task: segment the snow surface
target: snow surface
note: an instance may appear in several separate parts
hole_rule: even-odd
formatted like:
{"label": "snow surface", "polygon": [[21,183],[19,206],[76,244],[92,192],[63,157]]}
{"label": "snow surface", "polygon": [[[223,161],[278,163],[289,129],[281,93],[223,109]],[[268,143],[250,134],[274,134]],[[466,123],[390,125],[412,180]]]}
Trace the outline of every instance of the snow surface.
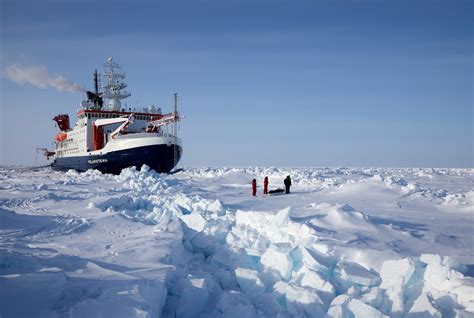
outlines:
{"label": "snow surface", "polygon": [[[0,172],[0,317],[351,317],[474,317],[474,252],[473,248],[474,204],[474,171],[470,169],[414,169],[336,168],[293,169],[273,168],[190,168],[172,175],[158,174],[144,166],[141,171],[126,169],[118,176],[104,175],[96,171],[59,173],[46,168],[39,169],[3,167]],[[265,196],[261,195],[264,176],[269,176],[269,189],[280,188],[286,175],[292,175],[292,194]],[[252,197],[250,181],[256,177],[260,190],[257,197]]]}

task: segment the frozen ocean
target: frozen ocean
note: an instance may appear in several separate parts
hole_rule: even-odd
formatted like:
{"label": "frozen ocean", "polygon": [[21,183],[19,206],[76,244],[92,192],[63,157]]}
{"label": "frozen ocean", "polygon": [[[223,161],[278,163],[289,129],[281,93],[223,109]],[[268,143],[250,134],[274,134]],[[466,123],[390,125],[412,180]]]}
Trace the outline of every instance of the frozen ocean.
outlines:
{"label": "frozen ocean", "polygon": [[[156,173],[146,167],[124,169],[120,175],[104,175],[97,171],[59,173],[48,168],[0,167],[0,317],[371,317],[474,317],[474,169],[368,168],[286,168],[264,167],[234,168],[190,167],[171,175]],[[283,180],[289,174],[292,179],[291,194],[263,195],[263,178],[268,175],[270,190],[284,187]],[[257,197],[251,195],[251,181],[257,179]]]}

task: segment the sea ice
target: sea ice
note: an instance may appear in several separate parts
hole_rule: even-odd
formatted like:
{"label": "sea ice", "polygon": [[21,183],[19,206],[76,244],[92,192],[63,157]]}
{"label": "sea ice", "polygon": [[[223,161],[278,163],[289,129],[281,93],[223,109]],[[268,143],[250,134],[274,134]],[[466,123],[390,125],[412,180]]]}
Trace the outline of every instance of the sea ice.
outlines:
{"label": "sea ice", "polygon": [[379,311],[373,307],[366,304],[356,299],[351,299],[349,302],[347,307],[349,311],[353,314],[354,318],[380,318],[389,317],[384,315]]}
{"label": "sea ice", "polygon": [[301,287],[308,287],[317,290],[321,298],[324,302],[327,308],[335,296],[335,289],[332,283],[324,279],[321,275],[314,271],[306,269],[302,273],[302,277],[300,283]]}
{"label": "sea ice", "polygon": [[306,270],[303,272],[303,276],[301,280],[301,286],[305,287],[309,287],[315,289],[326,292],[327,294],[332,295],[332,299],[333,298],[335,294],[335,290],[333,285],[328,281],[323,278],[320,274],[314,271],[310,270]]}
{"label": "sea ice", "polygon": [[441,318],[442,316],[439,310],[434,306],[432,296],[427,293],[422,293],[416,300],[414,304],[411,308],[407,315],[408,318],[425,317],[432,317]]}
{"label": "sea ice", "polygon": [[241,268],[237,268],[235,271],[236,278],[242,292],[249,295],[253,297],[264,292],[265,291],[265,287],[259,277],[258,272],[250,269]]}
{"label": "sea ice", "polygon": [[260,261],[261,261],[262,265],[269,269],[276,271],[284,280],[288,280],[291,276],[293,265],[292,260],[288,254],[279,252],[272,249],[268,249],[261,257]]}
{"label": "sea ice", "polygon": [[301,253],[303,262],[307,268],[323,273],[329,273],[329,269],[324,265],[319,262],[322,258],[318,252],[309,247],[304,246],[300,248]]}
{"label": "sea ice", "polygon": [[271,220],[273,216],[267,213],[256,212],[252,211],[247,211],[237,210],[235,213],[235,220],[236,226],[246,226],[252,228],[256,230],[266,229]]}
{"label": "sea ice", "polygon": [[188,227],[198,232],[202,232],[206,226],[207,221],[204,218],[201,214],[197,213],[190,213],[192,214],[182,215],[180,218]]}
{"label": "sea ice", "polygon": [[205,279],[201,278],[191,278],[183,289],[180,295],[178,305],[177,304],[176,316],[181,318],[194,317],[198,316],[203,310],[205,310],[209,295]]}
{"label": "sea ice", "polygon": [[470,277],[466,277],[452,267],[453,265],[458,268],[460,268],[459,264],[450,259],[437,255],[424,254],[419,258],[422,262],[427,264],[423,277],[424,281],[423,292],[431,294],[433,298],[442,297],[444,293],[448,292],[456,295],[456,299],[460,305],[464,306],[466,310],[474,312],[474,299],[472,296],[474,293],[474,278]]}
{"label": "sea ice", "polygon": [[232,269],[234,265],[236,262],[235,257],[228,249],[224,248],[219,248],[212,256],[212,262],[225,269],[228,270]]}
{"label": "sea ice", "polygon": [[407,283],[410,279],[415,270],[415,264],[411,258],[405,258],[398,260],[388,260],[383,263],[380,273],[380,276],[382,280],[380,287],[386,289],[391,286],[393,286],[402,276],[405,283]]}
{"label": "sea ice", "polygon": [[292,207],[288,207],[286,208],[281,210],[277,212],[277,213],[272,220],[270,225],[272,228],[272,230],[278,232],[281,227],[286,225],[288,222]]}
{"label": "sea ice", "polygon": [[273,287],[276,298],[284,302],[289,313],[293,316],[303,316],[321,317],[325,315],[324,303],[323,302],[315,291],[309,288],[295,286],[279,280]]}
{"label": "sea ice", "polygon": [[[23,170],[0,168],[0,316],[65,316],[184,317],[325,317],[399,317],[442,316],[474,317],[474,280],[462,263],[471,264],[472,221],[467,213],[472,213],[474,198],[472,169],[445,169],[315,168],[301,169],[279,168],[190,168],[172,175],[159,174],[146,167],[125,169],[120,176],[105,175],[96,171],[59,173],[45,169]],[[272,185],[288,174],[293,176],[295,191],[291,196],[251,198],[248,194],[248,181],[257,176],[268,175]],[[158,269],[144,274],[145,269]]]}
{"label": "sea ice", "polygon": [[225,215],[226,212],[222,204],[219,200],[216,199],[216,200],[211,203],[210,202],[207,206],[207,210],[215,213],[219,216],[221,216]]}
{"label": "sea ice", "polygon": [[372,287],[369,292],[366,293],[362,295],[359,299],[360,300],[368,305],[369,305],[375,308],[378,308],[380,311],[385,312],[389,311],[387,299],[386,299],[384,290],[378,287]]}
{"label": "sea ice", "polygon": [[327,312],[327,317],[330,318],[351,318],[352,314],[348,312],[347,306],[349,302],[352,298],[347,295],[340,295],[333,299]]}
{"label": "sea ice", "polygon": [[380,284],[380,278],[375,274],[369,271],[356,263],[348,262],[344,262],[339,264],[339,268],[336,270],[342,280],[345,280],[349,282],[365,286],[376,286]]}
{"label": "sea ice", "polygon": [[217,313],[217,317],[228,318],[257,318],[258,316],[254,306],[250,302],[250,301],[241,294],[237,292],[233,291],[224,291],[220,297],[216,305]]}

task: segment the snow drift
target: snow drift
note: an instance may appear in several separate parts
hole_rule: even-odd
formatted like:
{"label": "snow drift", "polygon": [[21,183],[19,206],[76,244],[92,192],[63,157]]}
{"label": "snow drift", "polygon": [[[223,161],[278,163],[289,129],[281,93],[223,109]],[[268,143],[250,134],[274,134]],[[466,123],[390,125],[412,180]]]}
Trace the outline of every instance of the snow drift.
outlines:
{"label": "snow drift", "polygon": [[[144,167],[141,171],[126,169],[117,177],[90,171],[83,174],[22,171],[3,169],[0,179],[0,232],[0,314],[5,317],[28,315],[42,316],[205,317],[469,317],[474,315],[474,280],[471,276],[472,250],[469,246],[472,212],[470,183],[451,186],[461,176],[472,183],[472,171],[443,169],[347,169],[207,168],[191,169],[172,175],[160,175]],[[270,188],[288,174],[292,175],[295,185],[292,195],[250,198],[249,183],[253,176],[269,176]],[[439,184],[449,184],[449,189],[438,189]],[[29,299],[28,307],[17,299]]]}

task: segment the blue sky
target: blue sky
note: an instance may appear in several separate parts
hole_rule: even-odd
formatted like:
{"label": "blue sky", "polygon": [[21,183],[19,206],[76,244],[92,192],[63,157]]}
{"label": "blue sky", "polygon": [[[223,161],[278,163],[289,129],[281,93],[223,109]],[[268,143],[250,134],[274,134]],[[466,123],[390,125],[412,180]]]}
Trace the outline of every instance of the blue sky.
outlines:
{"label": "blue sky", "polygon": [[437,167],[473,167],[473,1],[409,1],[355,0],[299,1],[284,0],[175,1],[47,1],[1,0],[1,93],[0,164],[40,164],[45,161],[35,155],[35,147],[50,147],[56,130],[51,119],[55,114],[68,112],[73,117],[83,95],[13,83],[5,77],[5,69],[11,65],[45,67],[51,75],[59,75],[87,87],[92,87],[92,73],[111,55],[124,67],[132,96],[127,100],[129,105],[140,107],[159,105],[165,110],[171,110],[173,92],[180,92],[180,110],[186,117],[179,130],[184,144],[183,165],[346,166]]}

